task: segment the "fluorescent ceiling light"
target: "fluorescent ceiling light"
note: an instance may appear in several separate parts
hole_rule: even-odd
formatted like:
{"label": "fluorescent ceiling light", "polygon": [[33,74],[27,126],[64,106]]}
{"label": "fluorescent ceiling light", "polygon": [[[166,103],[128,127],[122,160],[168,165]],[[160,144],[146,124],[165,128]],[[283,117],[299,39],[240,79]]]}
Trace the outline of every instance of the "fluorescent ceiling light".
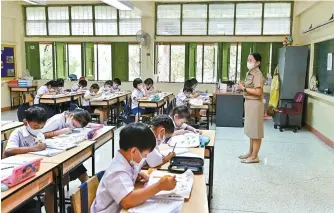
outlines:
{"label": "fluorescent ceiling light", "polygon": [[126,0],[121,0],[123,1],[117,0],[103,0],[101,1],[116,8],[120,10],[133,10],[134,8],[133,4],[130,2]]}

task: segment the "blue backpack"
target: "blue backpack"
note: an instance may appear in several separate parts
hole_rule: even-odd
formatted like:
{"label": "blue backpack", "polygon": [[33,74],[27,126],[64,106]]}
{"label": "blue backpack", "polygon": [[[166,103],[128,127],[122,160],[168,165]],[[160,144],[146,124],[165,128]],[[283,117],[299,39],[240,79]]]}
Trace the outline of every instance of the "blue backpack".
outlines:
{"label": "blue backpack", "polygon": [[135,116],[132,115],[131,105],[128,104],[124,106],[124,109],[120,116],[121,119],[123,123],[128,124],[135,122]]}

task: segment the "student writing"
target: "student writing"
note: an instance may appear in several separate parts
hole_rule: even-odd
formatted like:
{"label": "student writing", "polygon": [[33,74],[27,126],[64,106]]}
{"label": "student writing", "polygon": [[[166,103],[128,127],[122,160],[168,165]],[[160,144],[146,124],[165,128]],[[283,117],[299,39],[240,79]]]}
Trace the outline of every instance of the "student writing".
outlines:
{"label": "student writing", "polygon": [[189,117],[190,117],[190,113],[189,109],[185,106],[176,106],[172,111],[170,116],[174,122],[175,130],[173,134],[173,136],[177,135],[181,135],[185,133],[185,129],[186,130],[196,133],[201,133],[201,131],[187,124],[186,123]]}

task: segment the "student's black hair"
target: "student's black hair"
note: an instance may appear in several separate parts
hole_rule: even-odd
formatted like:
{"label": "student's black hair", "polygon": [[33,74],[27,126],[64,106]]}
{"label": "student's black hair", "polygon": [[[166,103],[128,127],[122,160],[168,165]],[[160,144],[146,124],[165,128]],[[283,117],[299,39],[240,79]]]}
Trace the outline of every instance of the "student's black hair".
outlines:
{"label": "student's black hair", "polygon": [[90,88],[95,89],[99,89],[100,88],[98,84],[94,83],[95,84],[92,84]]}
{"label": "student's black hair", "polygon": [[64,87],[64,79],[60,78],[56,80],[57,82],[57,86],[60,87]]}
{"label": "student's black hair", "polygon": [[141,79],[139,78],[137,78],[133,80],[133,87],[136,88],[137,88],[138,85],[142,83],[143,83]]}
{"label": "student's black hair", "polygon": [[108,85],[112,86],[113,85],[113,81],[111,80],[107,80],[104,84],[104,85]]}
{"label": "student's black hair", "polygon": [[262,58],[261,54],[254,52],[256,53],[249,54],[252,55],[254,57],[255,61],[260,62],[259,68],[261,68],[261,64]]}
{"label": "student's black hair", "polygon": [[173,120],[169,117],[171,116],[165,115],[158,115],[152,119],[152,125],[153,127],[157,127],[162,126],[164,128],[165,128],[166,133],[173,133],[175,128],[174,125]]}
{"label": "student's black hair", "polygon": [[79,122],[82,128],[88,125],[88,124],[91,120],[91,116],[89,112],[85,110],[80,108],[77,108],[72,111],[70,111],[70,115],[71,114],[73,115],[73,119],[74,119]]}
{"label": "student's black hair", "polygon": [[191,92],[192,93],[194,91],[192,87],[184,87],[183,90],[183,92]]}
{"label": "student's black hair", "polygon": [[119,78],[115,78],[114,77],[113,82],[119,84],[117,85],[121,85],[121,80]]}
{"label": "student's black hair", "polygon": [[79,82],[79,86],[80,85],[83,87],[87,87],[87,81],[85,80],[80,80]]}
{"label": "student's black hair", "polygon": [[153,79],[149,78],[148,78],[143,82],[147,85],[153,85],[154,83]]}
{"label": "student's black hair", "polygon": [[191,80],[186,80],[184,83],[184,87],[192,87],[192,83]]}
{"label": "student's black hair", "polygon": [[174,115],[178,114],[180,118],[187,118],[191,115],[190,114],[188,107],[187,107],[183,105],[182,106],[178,106],[173,109],[171,113],[172,117],[174,117]]}
{"label": "student's black hair", "polygon": [[192,86],[198,84],[198,82],[196,78],[191,78],[193,79],[190,79]]}
{"label": "student's black hair", "polygon": [[47,86],[56,87],[58,86],[58,85],[57,81],[53,80],[48,81],[45,85]]}
{"label": "student's black hair", "polygon": [[30,108],[26,110],[25,109],[24,116],[25,114],[25,119],[29,122],[33,121],[34,122],[41,123],[45,123],[47,120],[47,113],[45,109],[37,106],[34,106]]}
{"label": "student's black hair", "polygon": [[120,149],[126,151],[134,147],[138,148],[141,153],[145,150],[153,151],[156,145],[156,139],[154,134],[150,128],[146,125],[142,123],[136,122],[137,123],[132,123],[123,128],[120,133],[119,145]]}

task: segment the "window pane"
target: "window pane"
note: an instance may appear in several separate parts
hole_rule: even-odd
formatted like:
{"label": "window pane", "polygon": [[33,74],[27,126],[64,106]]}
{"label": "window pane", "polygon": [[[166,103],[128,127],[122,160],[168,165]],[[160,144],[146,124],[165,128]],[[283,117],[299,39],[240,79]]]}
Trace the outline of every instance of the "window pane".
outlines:
{"label": "window pane", "polygon": [[68,47],[68,62],[69,74],[76,74],[78,78],[82,76],[81,59],[81,45],[79,44],[69,44]]}
{"label": "window pane", "polygon": [[261,33],[261,25],[262,9],[262,5],[261,3],[251,4],[245,3],[241,3],[236,5],[236,34],[239,35],[260,35]]}
{"label": "window pane", "polygon": [[169,70],[170,66],[169,62],[170,56],[170,45],[157,45],[157,71],[158,77],[159,82],[169,82]]}
{"label": "window pane", "polygon": [[237,78],[236,82],[239,82],[241,79],[241,45],[242,44],[238,43],[238,47],[237,62]]}
{"label": "window pane", "polygon": [[263,34],[271,35],[274,34],[289,34],[290,32],[290,22],[291,4],[289,3],[265,3],[264,8],[264,21]]}
{"label": "window pane", "polygon": [[29,35],[47,35],[46,24],[46,18],[45,11],[45,7],[27,7],[26,10],[26,34]]}
{"label": "window pane", "polygon": [[[203,44],[199,44],[197,45],[196,62],[196,79],[200,82],[202,82],[203,67],[202,66],[203,62],[202,64],[203,56]],[[189,77],[194,77],[192,76],[191,76]]]}
{"label": "window pane", "polygon": [[212,35],[233,35],[234,25],[234,4],[210,4],[209,7],[209,34]]}
{"label": "window pane", "polygon": [[207,5],[203,4],[184,4],[183,7],[182,31],[183,36],[184,35],[206,35],[207,33]]}
{"label": "window pane", "polygon": [[112,78],[112,53],[111,44],[98,44],[94,45],[94,50],[95,62],[98,62],[96,63],[95,64],[95,80],[111,80]]}
{"label": "window pane", "polygon": [[171,48],[171,82],[184,82],[185,76],[185,45],[172,45]]}
{"label": "window pane", "polygon": [[156,30],[158,35],[180,35],[180,21],[181,5],[179,4],[177,5],[158,5],[157,8],[157,30]]}
{"label": "window pane", "polygon": [[53,56],[52,52],[53,48],[52,49],[52,44],[40,44],[39,48],[40,52],[40,63],[41,75],[41,79],[45,79],[50,80],[48,79],[53,79]]}
{"label": "window pane", "polygon": [[95,31],[96,35],[117,35],[117,10],[114,8],[110,6],[95,6]]}
{"label": "window pane", "polygon": [[72,29],[72,35],[93,35],[93,30],[92,11],[92,6],[72,6],[71,9]]}
{"label": "window pane", "polygon": [[48,20],[49,30],[49,35],[70,35],[69,28],[69,8],[67,7],[48,7],[48,16],[49,22]]}
{"label": "window pane", "polygon": [[140,78],[140,66],[141,62],[140,55],[140,46],[138,45],[129,45],[129,81],[133,81],[136,78]]}
{"label": "window pane", "polygon": [[203,78],[203,83],[210,83],[215,82],[214,75],[214,64],[215,52],[214,45],[204,45],[204,61]]}
{"label": "window pane", "polygon": [[229,80],[231,81],[235,81],[237,73],[236,74],[237,68],[237,44],[231,44],[230,47],[230,56],[229,73]]}
{"label": "window pane", "polygon": [[122,35],[136,35],[136,34],[140,29],[141,31],[141,17],[137,15],[136,15],[134,11],[119,11],[119,34]]}

